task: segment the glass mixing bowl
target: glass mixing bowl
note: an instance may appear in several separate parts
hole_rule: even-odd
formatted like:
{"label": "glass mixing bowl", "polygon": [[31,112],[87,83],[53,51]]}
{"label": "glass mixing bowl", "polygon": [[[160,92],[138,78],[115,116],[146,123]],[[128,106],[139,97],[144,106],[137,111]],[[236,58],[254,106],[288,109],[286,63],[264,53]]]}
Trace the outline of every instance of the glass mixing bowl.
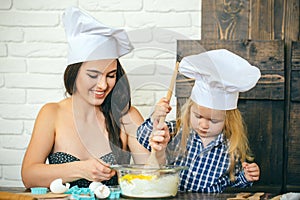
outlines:
{"label": "glass mixing bowl", "polygon": [[176,196],[178,190],[179,178],[179,174],[181,170],[187,169],[187,167],[181,166],[165,165],[158,168],[153,168],[143,165],[114,165],[110,168],[117,170],[118,180],[123,196],[139,198],[160,198],[167,197]]}

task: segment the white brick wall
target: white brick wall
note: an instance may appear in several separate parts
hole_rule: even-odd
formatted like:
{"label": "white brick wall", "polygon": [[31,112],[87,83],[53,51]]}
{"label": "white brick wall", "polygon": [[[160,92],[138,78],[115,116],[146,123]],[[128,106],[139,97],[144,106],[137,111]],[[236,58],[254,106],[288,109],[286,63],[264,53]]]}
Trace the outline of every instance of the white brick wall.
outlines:
{"label": "white brick wall", "polygon": [[[0,0],[0,186],[23,186],[20,174],[21,163],[30,138],[36,115],[42,105],[48,102],[59,101],[64,97],[63,78],[63,73],[65,69],[67,50],[65,35],[61,20],[62,13],[65,8],[72,5],[81,7],[105,24],[116,27],[121,27],[126,29],[135,48],[133,52],[121,59],[123,65],[128,74],[132,89],[133,103],[140,111],[145,118],[149,115],[155,103],[166,94],[175,63],[176,55],[176,39],[200,39],[201,19],[201,0],[190,0],[186,1],[176,0],[89,0]],[[173,95],[171,104],[174,108],[167,119],[174,119],[176,110],[176,100]]]}

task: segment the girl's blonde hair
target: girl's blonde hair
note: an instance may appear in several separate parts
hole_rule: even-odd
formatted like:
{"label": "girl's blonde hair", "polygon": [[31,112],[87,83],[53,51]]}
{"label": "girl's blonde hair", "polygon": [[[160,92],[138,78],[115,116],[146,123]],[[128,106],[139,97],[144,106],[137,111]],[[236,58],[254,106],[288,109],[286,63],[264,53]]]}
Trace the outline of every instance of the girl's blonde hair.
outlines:
{"label": "girl's blonde hair", "polygon": [[[230,162],[229,171],[230,180],[233,181],[235,180],[235,165],[239,162],[249,161],[253,161],[253,157],[250,149],[248,140],[246,126],[239,110],[235,109],[226,111],[225,123],[223,128],[224,138],[228,143],[228,150]],[[184,151],[186,150],[187,140],[191,129],[190,114],[191,107],[195,104],[191,99],[188,99],[186,103],[183,106],[181,112],[181,117],[177,121],[176,126],[177,126],[176,130],[180,130],[180,126],[182,129],[181,150]]]}

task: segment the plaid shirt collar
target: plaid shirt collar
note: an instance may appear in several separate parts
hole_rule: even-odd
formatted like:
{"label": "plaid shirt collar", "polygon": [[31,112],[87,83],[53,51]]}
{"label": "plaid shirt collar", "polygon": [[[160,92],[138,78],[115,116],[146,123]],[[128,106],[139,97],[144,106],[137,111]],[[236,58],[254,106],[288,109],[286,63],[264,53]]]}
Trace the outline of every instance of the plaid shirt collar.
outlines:
{"label": "plaid shirt collar", "polygon": [[[219,146],[223,144],[226,144],[226,141],[223,133],[221,133],[215,138],[217,139],[215,139],[209,143],[205,149],[211,149],[211,148]],[[190,134],[190,139],[194,141],[199,142],[202,146],[203,148],[203,143],[198,133],[193,129],[192,130]]]}

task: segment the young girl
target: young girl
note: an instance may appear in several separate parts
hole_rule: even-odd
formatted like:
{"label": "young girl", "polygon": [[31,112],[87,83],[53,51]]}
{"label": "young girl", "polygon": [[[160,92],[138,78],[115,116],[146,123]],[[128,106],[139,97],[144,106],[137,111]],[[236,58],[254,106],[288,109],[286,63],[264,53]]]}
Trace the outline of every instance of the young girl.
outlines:
{"label": "young girl", "polygon": [[237,107],[238,94],[254,87],[260,77],[260,72],[258,68],[250,65],[247,61],[235,54],[226,50],[221,49],[190,56],[183,58],[180,64],[179,71],[184,75],[195,80],[191,95],[182,109],[182,117],[177,121],[178,127],[176,128],[176,121],[167,122],[167,127],[162,125],[157,122],[160,117],[165,116],[171,109],[165,98],[162,98],[156,106],[151,118],[147,119],[138,129],[137,133],[139,142],[150,150],[148,139],[151,134],[150,143],[153,148],[157,143],[151,140],[152,136],[158,135],[164,132],[170,132],[171,135],[175,135],[169,143],[167,148],[169,164],[184,166],[189,166],[188,170],[183,170],[180,175],[180,182],[179,191],[186,191],[210,193],[222,192],[227,187],[244,187],[251,186],[253,181],[259,180],[260,171],[257,163],[247,163],[253,161],[250,151],[247,138],[245,126],[241,115]]}

